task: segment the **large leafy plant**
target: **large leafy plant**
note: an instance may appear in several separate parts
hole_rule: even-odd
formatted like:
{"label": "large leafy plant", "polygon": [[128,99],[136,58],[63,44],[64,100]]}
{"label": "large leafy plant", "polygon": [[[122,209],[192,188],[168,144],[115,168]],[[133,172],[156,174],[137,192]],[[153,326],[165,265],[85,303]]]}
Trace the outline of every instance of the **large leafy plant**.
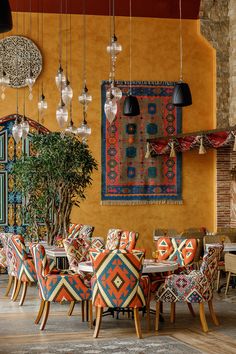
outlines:
{"label": "large leafy plant", "polygon": [[76,137],[67,135],[63,137],[58,133],[50,133],[48,134],[36,134],[31,136],[31,146],[32,156],[25,156],[14,165],[13,172],[15,176],[17,189],[21,190],[26,201],[25,206],[30,227],[32,233],[37,234],[39,223],[43,222],[46,226],[49,244],[53,244],[56,235],[60,235],[65,238],[69,225],[72,207],[80,205],[81,200],[85,199],[85,190],[92,182],[91,175],[94,169],[97,169],[97,164],[86,144],[81,143]]}

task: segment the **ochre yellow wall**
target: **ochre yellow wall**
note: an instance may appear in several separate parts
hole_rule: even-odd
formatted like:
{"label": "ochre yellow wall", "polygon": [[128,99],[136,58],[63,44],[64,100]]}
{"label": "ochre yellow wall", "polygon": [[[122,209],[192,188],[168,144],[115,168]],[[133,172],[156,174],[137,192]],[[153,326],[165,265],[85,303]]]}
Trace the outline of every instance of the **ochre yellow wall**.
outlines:
{"label": "ochre yellow wall", "polygon": [[[88,110],[88,122],[92,129],[92,135],[89,141],[90,147],[99,164],[99,170],[93,174],[93,186],[86,191],[87,199],[81,205],[80,209],[74,208],[71,221],[95,225],[95,235],[105,236],[109,227],[134,230],[140,232],[139,247],[146,247],[149,251],[153,247],[152,236],[154,228],[175,228],[180,231],[184,228],[205,226],[210,230],[214,229],[215,215],[214,207],[215,197],[215,153],[211,150],[205,155],[199,155],[197,151],[188,152],[183,154],[183,176],[182,180],[183,196],[183,205],[151,205],[129,206],[100,206],[101,177],[101,105],[100,84],[102,80],[108,79],[109,69],[109,58],[106,51],[109,35],[109,18],[100,16],[87,16],[87,37],[87,86],[94,99]],[[183,132],[189,132],[214,128],[215,120],[215,55],[214,51],[198,32],[199,25],[197,20],[184,20],[183,24],[184,62],[184,79],[190,84],[193,100],[193,105],[183,109]],[[133,28],[132,43],[132,80],[169,81],[177,81],[179,77],[179,63],[178,20],[142,18],[133,18],[132,23]],[[55,112],[59,99],[59,94],[56,88],[54,79],[58,66],[58,15],[50,14],[45,14],[43,59],[44,63],[43,71],[37,83],[44,79],[45,93],[49,106],[45,120],[45,126],[54,131],[58,129],[55,117]],[[81,91],[82,83],[82,17],[78,15],[72,15],[72,78],[71,82],[74,92],[73,106],[74,120],[77,125],[82,119],[81,108],[78,103],[77,98]],[[129,18],[119,17],[116,21],[117,34],[119,41],[123,47],[123,52],[118,56],[116,76],[117,80],[129,80]],[[0,117],[16,112],[15,89],[8,89],[5,102],[0,102]],[[27,102],[27,116],[37,121],[37,85],[35,85],[33,103]],[[31,37],[41,48],[41,44],[38,40],[37,25],[38,15],[33,13],[33,29]],[[19,34],[23,35],[22,31],[23,15],[19,14]],[[23,90],[20,89],[20,100],[22,105]],[[26,28],[28,28],[29,15],[26,15]],[[65,30],[63,35],[65,40]]]}

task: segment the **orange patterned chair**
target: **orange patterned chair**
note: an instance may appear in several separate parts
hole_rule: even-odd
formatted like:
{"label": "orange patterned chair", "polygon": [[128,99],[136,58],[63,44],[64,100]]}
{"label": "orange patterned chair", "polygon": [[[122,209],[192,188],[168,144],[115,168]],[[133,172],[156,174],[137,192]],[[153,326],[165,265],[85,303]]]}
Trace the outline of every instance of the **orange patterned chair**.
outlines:
{"label": "orange patterned chair", "polygon": [[131,231],[125,231],[118,229],[109,229],[108,231],[106,245],[105,244],[105,249],[111,250],[120,249],[124,249],[128,251],[130,251],[135,248],[137,240],[139,235],[137,232]]}
{"label": "orange patterned chair", "polygon": [[90,249],[90,255],[94,270],[94,277],[92,280],[93,305],[96,306],[97,314],[95,331],[94,332],[94,337],[97,338],[100,330],[103,308],[107,307],[111,309],[113,308],[118,309],[122,308],[133,309],[134,313],[135,324],[136,332],[139,339],[142,336],[139,318],[139,310],[147,306],[148,319],[149,321],[149,278],[146,276],[142,276],[142,271],[144,255],[144,252],[139,250],[134,250],[130,252],[118,249],[114,250],[103,250]]}
{"label": "orange patterned chair", "polygon": [[32,245],[37,276],[39,287],[39,295],[41,299],[41,302],[38,314],[35,323],[38,324],[43,314],[43,317],[40,329],[43,330],[45,327],[48,317],[51,302],[57,302],[66,301],[70,303],[74,306],[75,302],[91,301],[90,302],[90,322],[92,327],[92,313],[91,298],[92,296],[91,289],[86,286],[81,278],[79,274],[75,274],[69,271],[58,271],[52,274],[49,269],[49,265],[44,248],[41,244]]}

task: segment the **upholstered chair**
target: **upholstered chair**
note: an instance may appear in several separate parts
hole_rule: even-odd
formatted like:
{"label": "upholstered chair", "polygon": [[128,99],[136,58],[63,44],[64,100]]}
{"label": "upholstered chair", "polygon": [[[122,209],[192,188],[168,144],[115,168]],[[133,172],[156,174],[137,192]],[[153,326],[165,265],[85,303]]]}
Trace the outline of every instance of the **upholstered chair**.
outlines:
{"label": "upholstered chair", "polygon": [[86,286],[80,276],[81,275],[68,271],[59,271],[56,273],[50,273],[49,269],[49,265],[44,248],[41,244],[33,245],[33,251],[36,271],[39,287],[39,295],[41,299],[41,302],[38,314],[35,323],[38,324],[43,316],[40,328],[42,330],[44,329],[48,318],[50,307],[50,302],[57,302],[66,301],[72,304],[76,302],[90,301],[90,322],[92,327],[92,311],[91,300],[92,296],[91,289]]}
{"label": "upholstered chair", "polygon": [[137,232],[131,231],[122,231],[120,240],[119,249],[124,249],[128,251],[133,251],[131,250],[135,249],[136,243],[138,239],[139,235]]}
{"label": "upholstered chair", "polygon": [[[217,234],[213,235],[207,235],[205,236],[203,241],[204,245],[204,249],[205,248],[207,244],[218,243],[232,243],[230,236],[225,234]],[[225,271],[225,261],[224,257],[225,253],[223,251],[220,260],[219,258],[217,273],[216,289],[218,293],[220,290],[220,279],[223,271],[224,273]]]}
{"label": "upholstered chair", "polygon": [[15,265],[16,263],[14,254],[13,249],[13,247],[11,239],[13,235],[14,234],[8,233],[1,233],[0,236],[4,251],[6,256],[6,260],[8,276],[8,284],[6,289],[5,296],[8,296],[11,290],[11,288],[13,288],[11,296],[11,300],[14,297],[17,286],[16,268]]}
{"label": "upholstered chair", "polygon": [[17,300],[22,284],[23,286],[22,293],[19,305],[23,305],[25,298],[27,290],[28,284],[31,283],[37,282],[36,272],[35,269],[34,262],[30,254],[27,253],[25,244],[24,239],[21,235],[16,235],[11,238],[13,248],[13,252],[15,257],[16,262],[15,267],[16,265],[16,277],[18,282],[15,295],[14,294],[13,301]]}
{"label": "upholstered chair", "polygon": [[105,244],[105,249],[111,250],[118,249],[124,249],[128,251],[130,251],[135,248],[137,240],[139,235],[137,232],[131,231],[125,231],[118,229],[109,229],[108,231],[106,245]]}
{"label": "upholstered chair", "polygon": [[[187,273],[193,269],[193,265],[198,248],[198,239],[188,239],[168,237],[159,237],[156,243],[157,259],[161,261],[166,260],[174,261],[178,262],[179,267],[176,273]],[[158,273],[156,274],[154,273],[150,275],[151,285],[151,293],[155,294],[158,288],[164,281],[166,274]]]}
{"label": "upholstered chair", "polygon": [[67,239],[68,238],[77,239],[77,238],[90,239],[92,236],[94,230],[94,226],[81,224],[77,224],[73,223],[74,224],[70,224],[68,235]]}
{"label": "upholstered chair", "polygon": [[107,238],[105,246],[105,249],[110,250],[114,250],[119,248],[121,236],[122,230],[118,229],[109,229],[107,234]]}
{"label": "upholstered chair", "polygon": [[218,262],[223,246],[219,244],[215,247],[209,247],[208,253],[204,257],[200,270],[194,270],[187,274],[175,275],[177,274],[170,275],[166,278],[164,283],[160,286],[156,294],[156,323],[155,327],[157,331],[159,327],[159,322],[160,304],[163,302],[167,302],[171,303],[171,322],[174,323],[175,319],[175,306],[176,302],[184,302],[192,304],[197,303],[199,304],[200,319],[203,331],[208,332],[208,327],[205,316],[204,303],[207,302],[215,326],[219,324],[218,320],[214,312],[212,301],[213,296],[214,280],[217,274]]}
{"label": "upholstered chair", "polygon": [[227,282],[226,286],[225,295],[227,295],[228,290],[231,276],[236,277],[236,254],[225,253],[225,270],[227,273]]}
{"label": "upholstered chair", "polygon": [[94,333],[94,337],[97,338],[98,336],[101,324],[103,309],[107,307],[110,308],[121,309],[119,308],[133,309],[134,313],[135,327],[138,338],[142,338],[139,316],[139,310],[147,306],[148,319],[149,321],[149,280],[148,276],[142,276],[142,271],[144,255],[144,252],[139,250],[133,250],[131,253],[124,250],[103,250],[90,249],[90,255],[94,271],[94,277],[92,280],[93,300],[93,304],[96,308],[97,317],[96,318],[96,325]]}

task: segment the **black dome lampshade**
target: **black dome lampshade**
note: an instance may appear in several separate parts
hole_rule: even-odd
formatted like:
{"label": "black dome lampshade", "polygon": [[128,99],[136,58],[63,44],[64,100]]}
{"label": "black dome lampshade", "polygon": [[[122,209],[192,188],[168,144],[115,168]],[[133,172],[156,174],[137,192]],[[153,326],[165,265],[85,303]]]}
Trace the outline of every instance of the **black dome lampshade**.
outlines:
{"label": "black dome lampshade", "polygon": [[188,106],[192,104],[192,98],[190,89],[188,84],[182,81],[178,81],[174,88],[172,99],[172,103],[174,106],[181,107]]}
{"label": "black dome lampshade", "polygon": [[0,33],[2,33],[10,31],[12,28],[12,18],[10,5],[8,0],[0,0]]}
{"label": "black dome lampshade", "polygon": [[140,110],[139,103],[137,97],[132,95],[128,95],[125,99],[124,101],[123,114],[123,115],[128,116],[136,116],[140,114]]}

